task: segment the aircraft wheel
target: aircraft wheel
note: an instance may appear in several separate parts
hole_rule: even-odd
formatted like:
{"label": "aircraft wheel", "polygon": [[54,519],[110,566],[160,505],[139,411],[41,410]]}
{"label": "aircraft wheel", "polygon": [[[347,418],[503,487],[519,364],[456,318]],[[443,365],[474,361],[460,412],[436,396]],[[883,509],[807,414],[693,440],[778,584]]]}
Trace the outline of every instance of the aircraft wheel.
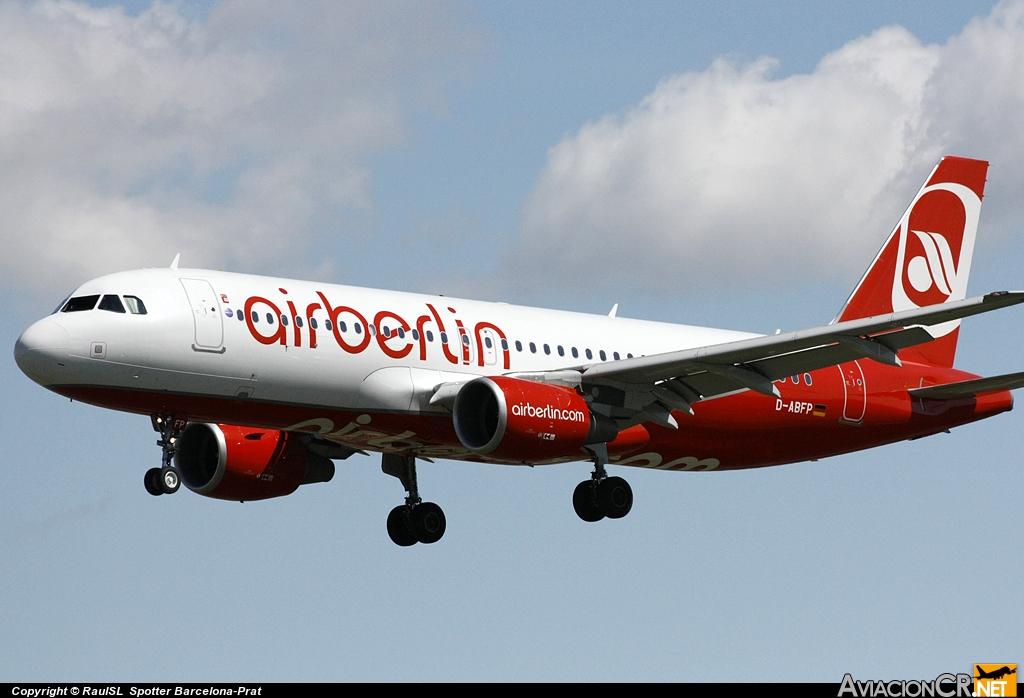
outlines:
{"label": "aircraft wheel", "polygon": [[404,547],[411,546],[418,542],[416,537],[410,528],[409,524],[410,514],[410,508],[406,505],[401,505],[394,508],[390,513],[387,519],[387,529],[389,536],[395,544]]}
{"label": "aircraft wheel", "polygon": [[169,466],[165,466],[159,470],[159,485],[163,493],[168,494],[173,494],[179,489],[181,482],[181,477],[179,472],[176,468]]}
{"label": "aircraft wheel", "polygon": [[160,483],[160,468],[151,468],[145,473],[144,482],[145,488],[148,493],[154,496],[158,496],[164,493]]}
{"label": "aircraft wheel", "polygon": [[632,506],[633,500],[632,490],[627,481],[620,477],[608,477],[598,485],[596,494],[597,504],[602,513],[609,518],[614,519],[622,518],[628,514]]}
{"label": "aircraft wheel", "polygon": [[583,521],[590,522],[595,522],[603,519],[605,515],[598,506],[595,496],[595,484],[593,480],[585,480],[577,485],[573,494],[573,507],[577,514]]}
{"label": "aircraft wheel", "polygon": [[430,544],[438,541],[444,534],[446,527],[446,520],[442,509],[437,505],[431,502],[424,502],[412,509],[409,519],[410,527],[418,540],[425,544]]}

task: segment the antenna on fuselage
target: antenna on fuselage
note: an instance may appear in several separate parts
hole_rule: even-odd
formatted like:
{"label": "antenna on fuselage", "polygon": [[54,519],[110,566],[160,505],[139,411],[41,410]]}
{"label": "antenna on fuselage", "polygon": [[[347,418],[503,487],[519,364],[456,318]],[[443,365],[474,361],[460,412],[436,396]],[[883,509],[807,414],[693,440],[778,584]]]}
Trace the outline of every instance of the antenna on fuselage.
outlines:
{"label": "antenna on fuselage", "polygon": [[170,269],[177,270],[180,258],[180,253],[177,253],[172,262],[170,265]]}

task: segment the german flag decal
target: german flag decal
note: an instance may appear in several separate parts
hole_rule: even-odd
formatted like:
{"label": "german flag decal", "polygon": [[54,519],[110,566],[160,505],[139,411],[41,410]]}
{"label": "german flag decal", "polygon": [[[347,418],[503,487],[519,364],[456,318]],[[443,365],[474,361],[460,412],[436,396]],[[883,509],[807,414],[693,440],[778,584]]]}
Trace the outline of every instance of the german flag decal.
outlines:
{"label": "german flag decal", "polygon": [[827,406],[825,405],[815,404],[813,412],[812,411],[813,416],[820,417],[825,417],[826,415]]}

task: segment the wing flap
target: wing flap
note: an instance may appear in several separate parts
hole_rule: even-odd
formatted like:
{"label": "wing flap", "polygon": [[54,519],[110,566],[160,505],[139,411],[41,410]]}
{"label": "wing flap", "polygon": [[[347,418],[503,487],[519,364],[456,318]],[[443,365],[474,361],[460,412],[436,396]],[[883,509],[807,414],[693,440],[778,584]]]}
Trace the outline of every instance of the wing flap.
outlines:
{"label": "wing flap", "polygon": [[975,396],[983,393],[1014,389],[1024,387],[1024,372],[1003,375],[969,380],[948,384],[912,389],[908,390],[912,397],[934,399],[950,399]]}

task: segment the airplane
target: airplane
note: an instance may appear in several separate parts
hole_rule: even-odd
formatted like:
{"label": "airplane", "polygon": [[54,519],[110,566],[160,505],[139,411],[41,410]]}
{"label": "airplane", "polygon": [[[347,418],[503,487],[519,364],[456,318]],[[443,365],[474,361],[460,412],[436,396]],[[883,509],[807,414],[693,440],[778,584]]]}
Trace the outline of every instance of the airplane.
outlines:
{"label": "airplane", "polygon": [[149,416],[161,449],[161,465],[147,470],[143,484],[151,495],[172,494],[182,485],[203,496],[246,502],[291,494],[301,485],[332,480],[336,460],[379,451],[383,473],[399,478],[407,497],[387,517],[387,534],[399,546],[438,542],[447,528],[442,508],[420,498],[416,462],[440,458],[528,466],[591,460],[595,469],[572,493],[573,509],[586,522],[622,518],[632,509],[633,492],[625,478],[607,473],[612,465],[683,471],[721,471],[813,460],[941,432],[1012,409],[1012,389],[1024,386],[1024,372],[983,378],[952,367],[962,318],[1024,302],[1024,292],[998,292],[967,299],[966,293],[988,162],[947,156],[937,164],[835,319],[825,326],[770,336],[617,317],[616,308],[606,316],[198,269],[158,268],[115,273],[86,282],[18,338],[14,352],[17,364],[30,379],[71,400]]}
{"label": "airplane", "polygon": [[1008,675],[1016,673],[1016,668],[1011,669],[1009,666],[1005,665],[1000,668],[990,672],[986,672],[976,665],[977,679],[989,679],[998,680],[1003,678]]}

